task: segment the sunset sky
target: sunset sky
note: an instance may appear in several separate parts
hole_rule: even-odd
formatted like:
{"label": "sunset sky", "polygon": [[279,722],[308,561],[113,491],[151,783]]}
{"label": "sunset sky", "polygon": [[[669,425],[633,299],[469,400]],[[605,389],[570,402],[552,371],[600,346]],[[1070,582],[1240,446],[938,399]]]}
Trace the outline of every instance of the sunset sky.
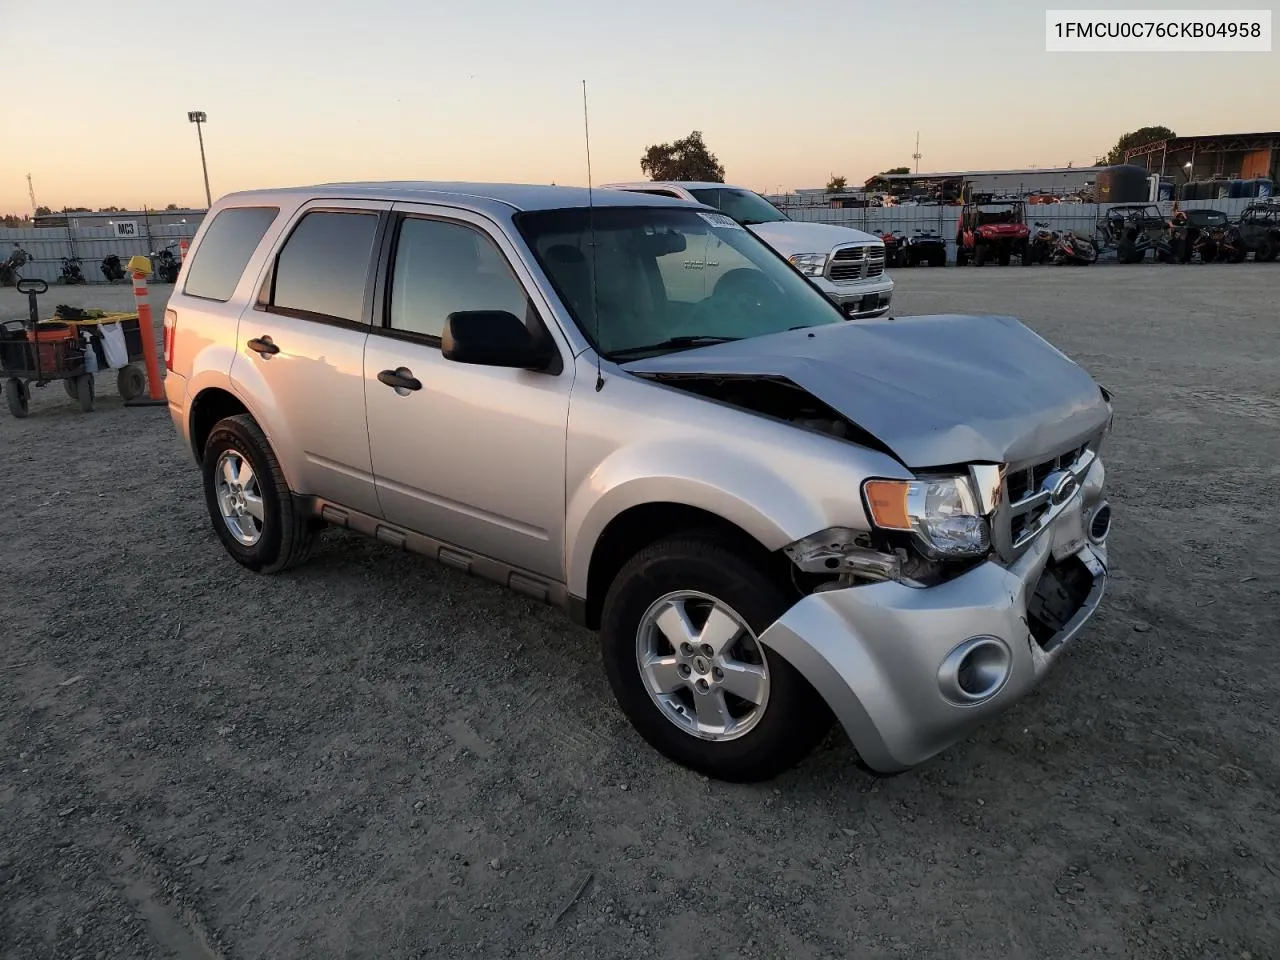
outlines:
{"label": "sunset sky", "polygon": [[[909,164],[919,129],[923,170],[1088,164],[1125,130],[1161,123],[1184,135],[1280,128],[1280,54],[1045,54],[1043,5],[1017,0],[982,2],[704,0],[700,3],[530,0],[358,0],[226,0],[216,3],[0,0],[0,50],[6,105],[0,148],[0,212],[30,212],[25,174],[32,173],[38,201],[46,205],[204,205],[199,152],[187,110],[207,111],[206,144],[213,195],[254,187],[353,179],[451,179],[586,183],[580,81],[589,85],[595,182],[641,178],[638,161],[645,147],[700,129],[733,182],[763,191],[823,185],[833,172],[857,181],[890,166]],[[1126,7],[1238,8],[1248,3],[1133,3]]]}

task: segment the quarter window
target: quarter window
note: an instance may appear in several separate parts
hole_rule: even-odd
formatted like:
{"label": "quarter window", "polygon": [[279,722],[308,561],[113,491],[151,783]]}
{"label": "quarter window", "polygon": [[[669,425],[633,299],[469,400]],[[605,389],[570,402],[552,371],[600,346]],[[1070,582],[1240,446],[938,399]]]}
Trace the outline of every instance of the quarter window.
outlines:
{"label": "quarter window", "polygon": [[277,312],[334,318],[354,322],[362,322],[365,290],[379,215],[371,212],[316,211],[306,214],[299,222],[277,257],[270,308]]}
{"label": "quarter window", "polygon": [[390,325],[392,329],[437,338],[441,336],[449,313],[467,311],[505,311],[524,319],[527,313],[528,300],[526,291],[493,241],[476,229],[457,223],[408,217],[402,222],[397,242],[390,299]]}
{"label": "quarter window", "polygon": [[215,216],[193,254],[183,289],[186,295],[223,302],[230,299],[249,260],[278,214],[278,207],[239,207],[224,209]]}

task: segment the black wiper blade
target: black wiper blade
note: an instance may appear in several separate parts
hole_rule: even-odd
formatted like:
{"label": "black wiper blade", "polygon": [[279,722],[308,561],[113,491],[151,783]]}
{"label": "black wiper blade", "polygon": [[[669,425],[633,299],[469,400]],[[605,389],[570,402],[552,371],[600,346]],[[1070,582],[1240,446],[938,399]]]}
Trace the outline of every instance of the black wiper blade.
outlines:
{"label": "black wiper blade", "polygon": [[664,350],[695,347],[735,341],[743,338],[730,336],[692,335],[674,337],[651,344],[624,348],[609,352],[606,356],[613,358]]}

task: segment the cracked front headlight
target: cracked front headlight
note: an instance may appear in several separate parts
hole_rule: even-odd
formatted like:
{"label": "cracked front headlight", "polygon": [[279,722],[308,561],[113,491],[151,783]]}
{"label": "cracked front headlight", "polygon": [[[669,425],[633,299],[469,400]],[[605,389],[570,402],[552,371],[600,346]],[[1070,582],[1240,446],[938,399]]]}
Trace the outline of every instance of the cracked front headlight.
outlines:
{"label": "cracked front headlight", "polygon": [[864,498],[872,521],[878,529],[913,533],[928,557],[936,559],[954,559],[978,556],[987,552],[991,547],[989,523],[981,512],[978,499],[968,478],[964,476],[921,477],[912,481],[874,479],[863,484]]}
{"label": "cracked front headlight", "polygon": [[813,277],[822,276],[829,255],[825,253],[804,253],[791,256],[788,260],[805,276]]}

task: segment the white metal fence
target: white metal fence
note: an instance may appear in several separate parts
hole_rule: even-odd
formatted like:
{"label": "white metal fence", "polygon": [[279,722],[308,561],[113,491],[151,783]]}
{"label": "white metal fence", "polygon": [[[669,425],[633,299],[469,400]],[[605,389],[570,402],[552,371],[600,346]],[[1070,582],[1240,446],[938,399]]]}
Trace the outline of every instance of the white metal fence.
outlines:
{"label": "white metal fence", "polygon": [[[176,248],[180,239],[193,237],[202,219],[196,214],[185,223],[144,227],[141,223],[139,236],[127,239],[115,237],[113,227],[0,228],[0,259],[7,259],[16,242],[32,257],[19,271],[22,276],[58,282],[64,257],[79,257],[84,278],[90,283],[106,282],[99,267],[102,259],[110,254],[118,255],[125,264],[132,255],[147,255],[166,246]],[[793,220],[848,226],[872,233],[931,231],[946,239],[950,258],[954,260],[954,242],[960,206],[896,206],[856,208],[800,207],[783,210]],[[1097,224],[1115,204],[1028,204],[1025,210],[1029,226],[1041,222],[1053,230],[1070,231],[1093,238]],[[1180,202],[1181,209],[1218,209],[1234,219],[1255,199],[1239,198]],[[1164,215],[1172,213],[1173,201],[1156,203]]]}
{"label": "white metal fence", "polygon": [[[847,226],[875,234],[898,232],[910,235],[917,231],[932,231],[947,241],[949,258],[953,260],[957,223],[962,207],[953,205],[905,206],[850,208],[801,207],[783,210],[793,220]],[[1025,209],[1028,226],[1043,222],[1050,230],[1069,231],[1092,239],[1097,233],[1097,223],[1114,207],[1132,204],[1077,204],[1028,204]],[[1253,198],[1193,201],[1179,201],[1179,208],[1183,210],[1204,209],[1220,210],[1234,220],[1249,204],[1259,202]],[[1163,201],[1155,204],[1166,217],[1172,214],[1174,201]]]}
{"label": "white metal fence", "polygon": [[138,234],[131,238],[116,237],[114,227],[82,227],[0,228],[0,260],[8,259],[16,243],[32,258],[18,270],[22,277],[42,279],[55,284],[61,275],[63,258],[76,257],[80,259],[83,276],[89,283],[106,282],[100,268],[101,260],[112,253],[121,258],[122,266],[134,255],[147,255],[166,247],[171,247],[177,256],[179,239],[193,237],[203,217],[195,215],[185,223],[147,226],[138,223]]}

